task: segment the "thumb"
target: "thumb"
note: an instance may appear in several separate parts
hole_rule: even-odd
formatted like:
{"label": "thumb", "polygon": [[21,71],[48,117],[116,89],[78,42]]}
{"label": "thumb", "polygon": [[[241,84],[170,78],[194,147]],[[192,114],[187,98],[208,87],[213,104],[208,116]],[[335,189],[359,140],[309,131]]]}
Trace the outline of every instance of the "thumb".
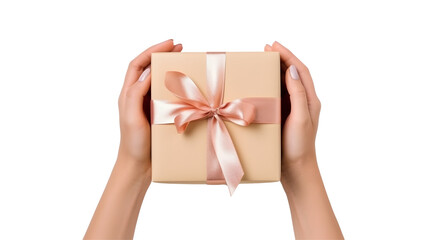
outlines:
{"label": "thumb", "polygon": [[142,73],[135,85],[137,85],[134,87],[138,88],[137,90],[140,94],[143,97],[147,95],[149,88],[151,84],[151,65],[148,65]]}
{"label": "thumb", "polygon": [[286,76],[285,78],[287,90],[290,96],[291,110],[290,116],[297,120],[304,120],[310,117],[305,89],[301,81],[300,77],[296,68],[294,65],[290,65],[286,72]]}
{"label": "thumb", "polygon": [[143,112],[143,104],[144,98],[147,94],[149,90],[151,83],[151,76],[150,71],[151,73],[150,64],[143,72],[137,81],[130,87],[128,91],[126,104],[129,111],[130,111],[134,114],[144,113]]}

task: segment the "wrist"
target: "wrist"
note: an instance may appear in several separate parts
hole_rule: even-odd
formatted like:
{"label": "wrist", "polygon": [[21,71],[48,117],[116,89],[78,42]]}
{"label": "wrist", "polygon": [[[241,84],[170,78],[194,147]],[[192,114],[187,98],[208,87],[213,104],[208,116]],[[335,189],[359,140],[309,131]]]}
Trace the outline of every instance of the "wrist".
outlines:
{"label": "wrist", "polygon": [[320,174],[319,169],[317,163],[316,154],[312,154],[296,161],[283,161],[281,182],[284,188],[288,187],[289,188],[293,188],[301,185],[312,180],[315,176],[317,178]]}
{"label": "wrist", "polygon": [[117,160],[114,169],[118,172],[120,172],[123,178],[127,178],[131,181],[138,183],[142,183],[143,185],[148,187],[151,182],[151,170],[150,161],[141,161],[140,159],[136,159],[132,156],[123,151],[119,150]]}
{"label": "wrist", "polygon": [[[122,137],[119,146],[118,157],[124,158],[128,161],[134,161],[140,163],[144,165],[148,165],[150,166],[150,154],[151,150],[150,148],[150,144],[136,143],[136,141],[132,141],[128,139],[122,139]],[[149,164],[145,164],[145,163],[149,163]]]}

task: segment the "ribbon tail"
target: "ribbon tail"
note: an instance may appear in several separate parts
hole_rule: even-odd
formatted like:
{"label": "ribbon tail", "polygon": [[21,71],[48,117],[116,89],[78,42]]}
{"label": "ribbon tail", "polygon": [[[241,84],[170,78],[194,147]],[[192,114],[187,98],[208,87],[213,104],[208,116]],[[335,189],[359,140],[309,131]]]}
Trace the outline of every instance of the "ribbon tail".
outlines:
{"label": "ribbon tail", "polygon": [[[239,159],[233,143],[228,131],[223,121],[219,116],[216,115],[210,119],[208,127],[211,132],[211,141],[213,145],[214,151],[217,159],[221,168],[224,178],[229,190],[231,197],[235,190],[241,181],[242,177],[244,176],[244,172]],[[209,160],[212,161],[213,159]]]}
{"label": "ribbon tail", "polygon": [[213,145],[212,136],[213,122],[213,118],[209,118],[207,124],[207,159],[207,179],[206,183],[209,184],[226,184],[224,176],[216,154],[215,149]]}

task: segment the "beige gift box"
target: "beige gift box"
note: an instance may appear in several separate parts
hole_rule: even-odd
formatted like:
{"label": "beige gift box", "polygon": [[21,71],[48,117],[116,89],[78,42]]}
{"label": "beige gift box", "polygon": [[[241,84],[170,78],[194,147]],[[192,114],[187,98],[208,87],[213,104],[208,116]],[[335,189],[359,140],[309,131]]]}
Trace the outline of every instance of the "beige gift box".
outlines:
{"label": "beige gift box", "polygon": [[[196,121],[192,121],[184,133],[178,134],[174,124],[151,124],[152,164],[152,182],[183,183],[206,183],[207,171],[206,166],[207,158],[206,154],[207,144],[207,119],[201,119]],[[231,137],[242,166],[244,173],[241,183],[268,182],[279,181],[281,172],[281,124],[251,124],[247,126],[241,126],[228,121],[224,121]],[[278,52],[226,52],[224,103],[238,98],[253,97],[271,97],[280,98],[280,58]],[[179,100],[164,85],[165,76],[167,71],[178,71],[184,73],[192,79],[204,95],[206,94],[206,53],[153,53],[151,61],[151,98],[159,100]]]}

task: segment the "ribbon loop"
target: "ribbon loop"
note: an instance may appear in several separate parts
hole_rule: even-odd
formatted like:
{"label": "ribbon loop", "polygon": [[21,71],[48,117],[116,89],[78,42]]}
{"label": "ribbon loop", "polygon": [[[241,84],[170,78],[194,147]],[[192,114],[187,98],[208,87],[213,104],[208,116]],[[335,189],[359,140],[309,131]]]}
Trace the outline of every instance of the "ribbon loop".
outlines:
{"label": "ribbon loop", "polygon": [[209,104],[203,94],[201,94],[200,90],[190,78],[184,74],[180,72],[174,71],[169,71],[166,73],[165,84],[166,88],[171,92],[177,97],[183,101],[198,108],[203,109],[209,109]]}

